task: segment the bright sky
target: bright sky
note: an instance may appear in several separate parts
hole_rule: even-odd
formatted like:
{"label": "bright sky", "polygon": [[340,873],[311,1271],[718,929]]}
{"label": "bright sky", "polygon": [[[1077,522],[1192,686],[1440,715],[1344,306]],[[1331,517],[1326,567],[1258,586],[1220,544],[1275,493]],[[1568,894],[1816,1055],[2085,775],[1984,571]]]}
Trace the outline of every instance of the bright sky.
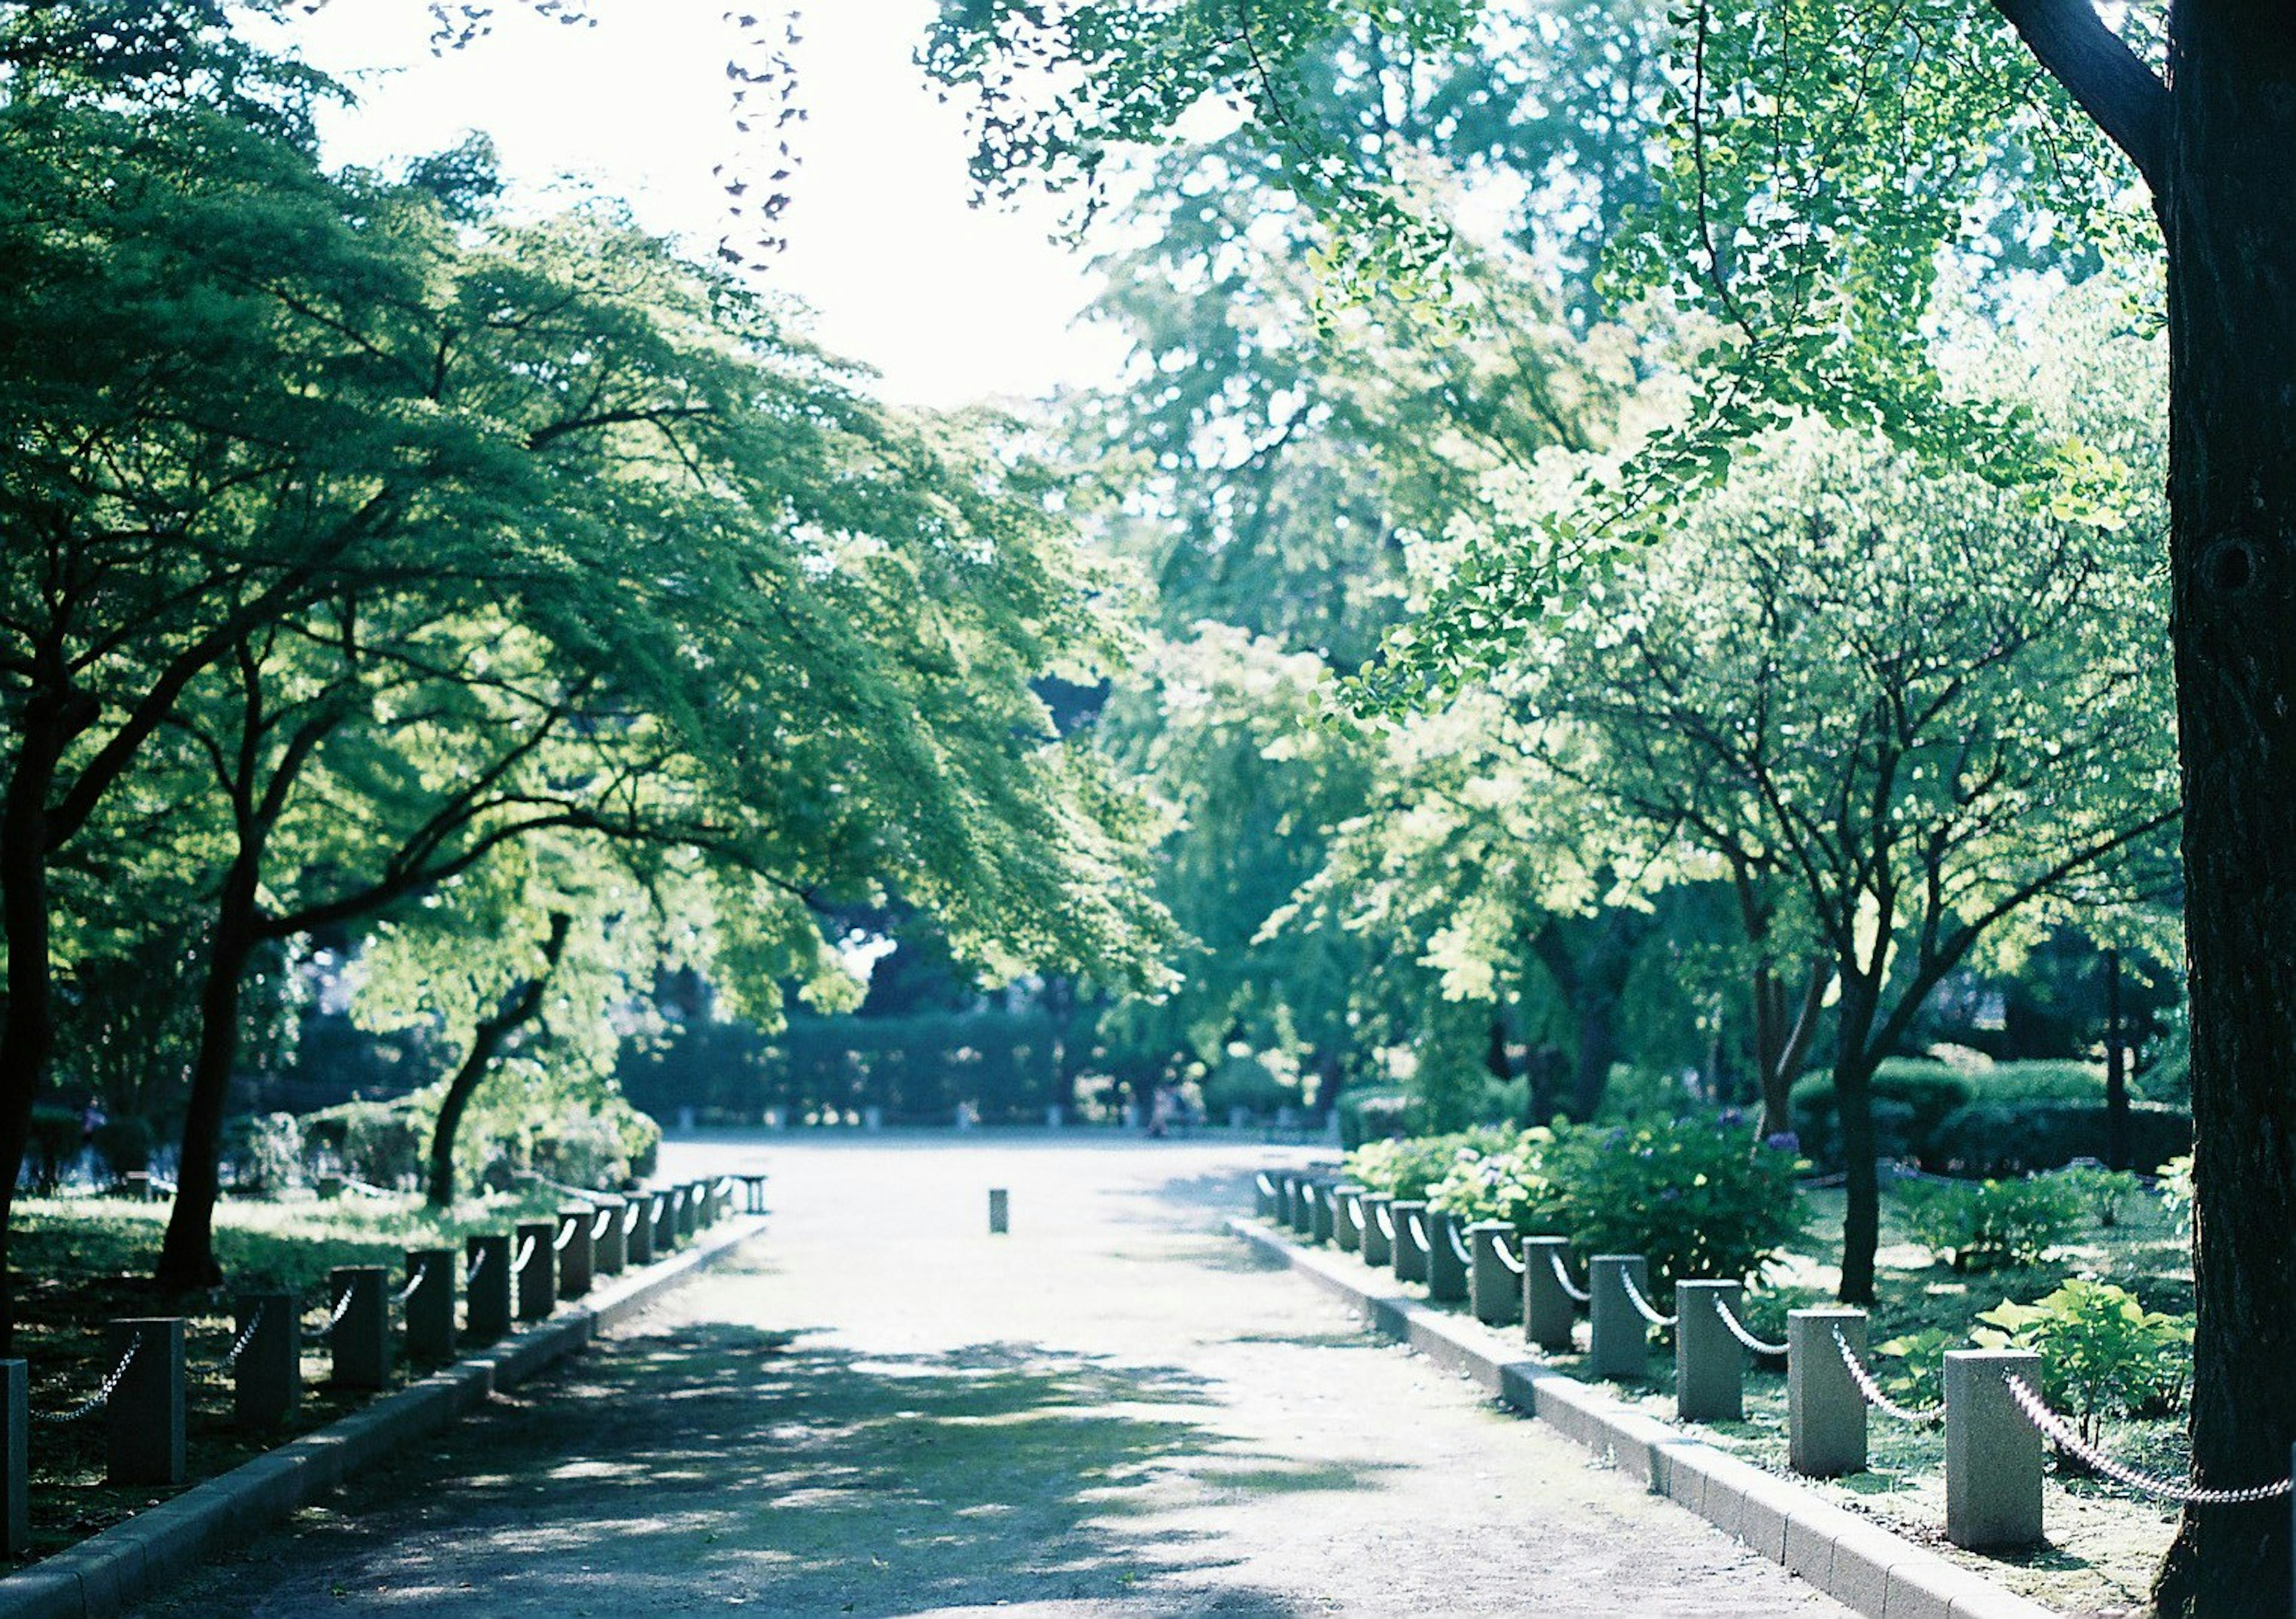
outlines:
{"label": "bright sky", "polygon": [[[1057,212],[1040,197],[1013,208],[970,209],[962,110],[939,104],[910,58],[933,10],[932,0],[816,0],[804,10],[795,59],[807,122],[792,126],[800,162],[780,229],[791,244],[763,270],[764,282],[813,307],[818,341],[882,372],[888,397],[934,405],[1041,394],[1060,382],[1109,380],[1123,351],[1113,332],[1073,323],[1094,289],[1083,256],[1047,242]],[[330,129],[330,152],[342,161],[375,164],[455,144],[472,127],[492,135],[512,184],[531,197],[568,181],[627,200],[641,221],[707,255],[724,230],[724,199],[711,171],[733,143],[726,63],[739,44],[722,0],[594,0],[598,26],[571,29],[537,17],[519,0],[501,0],[495,37],[439,60],[430,53],[428,9],[415,0],[336,0],[291,30],[311,61],[354,84],[363,105]],[[755,7],[777,37],[785,4]]]}

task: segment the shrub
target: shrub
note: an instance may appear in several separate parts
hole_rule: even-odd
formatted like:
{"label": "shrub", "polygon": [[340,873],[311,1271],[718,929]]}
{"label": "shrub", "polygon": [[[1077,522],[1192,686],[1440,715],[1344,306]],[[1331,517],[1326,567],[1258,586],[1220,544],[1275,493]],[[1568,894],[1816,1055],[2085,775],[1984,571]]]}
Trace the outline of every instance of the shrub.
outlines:
{"label": "shrub", "polygon": [[83,1143],[83,1125],[79,1114],[71,1108],[42,1104],[32,1108],[30,1121],[31,1141],[35,1151],[34,1176],[37,1190],[45,1193],[55,1191],[66,1165],[77,1157]]}
{"label": "shrub", "polygon": [[2157,1192],[2166,1214],[2176,1222],[2182,1242],[2190,1245],[2194,1201],[2193,1157],[2189,1152],[2173,1157],[2161,1164],[2156,1171]]}
{"label": "shrub", "polygon": [[1400,1199],[1420,1199],[1464,1159],[1470,1161],[1508,1149],[1514,1142],[1515,1132],[1494,1127],[1480,1127],[1467,1132],[1370,1142],[1346,1155],[1341,1169],[1346,1177],[1371,1190]]}
{"label": "shrub", "polygon": [[1977,1318],[1985,1324],[1972,1334],[1979,1344],[1988,1348],[2014,1347],[2037,1351],[2041,1356],[2043,1391],[2054,1406],[2074,1413],[2084,1438],[2095,1439],[2100,1422],[2107,1416],[2172,1412],[2180,1403],[2189,1375],[2193,1319],[2145,1311],[2134,1295],[2113,1284],[2076,1278],[2032,1304],[2005,1302]]}
{"label": "shrub", "polygon": [[[1941,1124],[1919,1155],[1923,1166],[1938,1171],[1996,1177],[2062,1165],[2082,1157],[2099,1157],[2106,1149],[2106,1110],[2102,1103],[1981,1100],[1957,1110]],[[2191,1116],[2178,1110],[2149,1104],[2131,1104],[2129,1117],[2131,1149],[2138,1162],[2156,1162],[2190,1149]]]}
{"label": "shrub", "polygon": [[1788,1315],[1794,1310],[1827,1305],[1835,1302],[1833,1295],[1819,1288],[1799,1285],[1772,1285],[1758,1281],[1744,1293],[1739,1317],[1753,1335],[1773,1343],[1784,1343],[1788,1333]]}
{"label": "shrub", "polygon": [[552,1133],[535,1143],[535,1167],[539,1173],[561,1183],[588,1190],[602,1190],[622,1184],[628,1177],[629,1166],[621,1133],[613,1120],[596,1114],[581,1114],[564,1121]]}
{"label": "shrub", "polygon": [[[1882,1063],[1870,1083],[1878,1155],[1885,1158],[1920,1157],[1941,1122],[1972,1100],[1971,1079],[1948,1064],[1895,1059]],[[1836,1088],[1828,1079],[1801,1084],[1793,1093],[1791,1107],[1803,1149],[1817,1163],[1839,1168],[1841,1159]]]}
{"label": "shrub", "polygon": [[348,1175],[373,1185],[394,1189],[421,1172],[427,1142],[410,1110],[404,1106],[357,1101],[330,1111],[341,1114],[340,1157]]}
{"label": "shrub", "polygon": [[242,1189],[275,1196],[296,1184],[301,1177],[305,1136],[299,1120],[291,1114],[276,1113],[245,1119],[234,1132],[238,1138],[234,1153],[235,1182]]}
{"label": "shrub", "polygon": [[2054,1101],[2078,1104],[2101,1104],[2105,1092],[2103,1065],[2070,1060],[2031,1059],[2002,1063],[1973,1071],[1968,1075],[1972,1101],[1984,1104],[2009,1104]]}
{"label": "shrub", "polygon": [[1427,1194],[1430,1204],[1468,1222],[1504,1221],[1526,1236],[1562,1231],[1561,1191],[1548,1175],[1546,1159],[1555,1137],[1550,1129],[1538,1128],[1521,1132],[1513,1143],[1498,1150],[1473,1157],[1459,1156],[1449,1171]]}
{"label": "shrub", "polygon": [[147,1120],[133,1116],[110,1119],[94,1129],[93,1146],[113,1178],[150,1169],[153,1142],[152,1132]]}
{"label": "shrub", "polygon": [[1803,1165],[1792,1152],[1751,1142],[1745,1127],[1727,1115],[1609,1128],[1575,1127],[1558,1132],[1545,1160],[1563,1230],[1584,1252],[1644,1255],[1665,1291],[1684,1278],[1743,1278],[1762,1270],[1802,1228],[1794,1176]]}
{"label": "shrub", "polygon": [[1406,1121],[1411,1100],[1405,1093],[1390,1091],[1357,1090],[1342,1092],[1336,1100],[1335,1110],[1340,1124],[1342,1146],[1351,1149],[1368,1142],[1400,1137],[1406,1132]]}
{"label": "shrub", "polygon": [[1891,1338],[1874,1346],[1876,1376],[1887,1393],[1902,1402],[1913,1405],[1932,1404],[1943,1399],[1942,1378],[1944,1352],[1959,1345],[1954,1333],[1932,1326]]}
{"label": "shrub", "polygon": [[2073,1195],[2100,1228],[2115,1228],[2127,1201],[2143,1192],[2142,1184],[2132,1173],[2109,1170],[2094,1159],[2078,1159],[2045,1178],[2052,1180]]}
{"label": "shrub", "polygon": [[2025,1267],[2038,1263],[2048,1248],[2070,1237],[2078,1222],[2080,1206],[2076,1193],[2054,1177],[2034,1177],[2021,1181],[1988,1181],[1973,1183],[1906,1182],[1898,1193],[1915,1240],[1951,1263],[1956,1271],[1988,1271],[2002,1266]]}

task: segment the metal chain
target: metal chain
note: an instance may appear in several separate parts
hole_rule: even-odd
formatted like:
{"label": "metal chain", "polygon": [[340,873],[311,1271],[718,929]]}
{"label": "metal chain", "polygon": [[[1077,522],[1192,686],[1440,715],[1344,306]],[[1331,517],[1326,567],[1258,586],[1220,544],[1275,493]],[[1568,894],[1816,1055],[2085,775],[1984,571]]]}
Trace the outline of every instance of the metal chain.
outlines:
{"label": "metal chain", "polygon": [[1510,1247],[1509,1243],[1494,1238],[1491,1247],[1500,1263],[1514,1274],[1521,1275],[1527,1273],[1527,1265],[1521,1256]]}
{"label": "metal chain", "polygon": [[1726,1302],[1717,1298],[1714,1308],[1726,1328],[1742,1345],[1758,1354],[1778,1357],[1788,1353],[1789,1345],[1785,1343],[1771,1343],[1756,1337],[1743,1323]]}
{"label": "metal chain", "polygon": [[465,1288],[474,1284],[485,1271],[489,1259],[490,1250],[481,1247],[472,1257],[466,1265],[464,1275]]}
{"label": "metal chain", "polygon": [[1431,1247],[1423,1220],[1417,1214],[1406,1216],[1411,1240],[1421,1252],[1428,1252]]}
{"label": "metal chain", "polygon": [[512,1274],[522,1274],[528,1268],[534,1256],[536,1247],[536,1239],[530,1236],[526,1238],[512,1265]]}
{"label": "metal chain", "polygon": [[143,1345],[144,1335],[140,1329],[131,1340],[121,1359],[89,1399],[64,1411],[56,1413],[29,1412],[34,1422],[55,1425],[64,1425],[83,1419],[106,1405]]}
{"label": "metal chain", "polygon": [[1558,1249],[1550,1247],[1546,1253],[1556,1281],[1568,1298],[1579,1304],[1591,1304],[1591,1291],[1579,1288],[1573,1284],[1564,1265]]}
{"label": "metal chain", "polygon": [[348,1286],[334,1303],[332,1312],[324,1327],[319,1329],[324,1333],[332,1332],[344,1319],[350,1306],[356,1289]]}
{"label": "metal chain", "polygon": [[2005,1374],[2003,1382],[2022,1413],[2044,1436],[2104,1476],[2141,1492],[2188,1505],[2226,1505],[2252,1504],[2292,1493],[2292,1478],[2284,1478],[2273,1484],[2236,1489],[2200,1489],[2118,1462],[2083,1439],[2064,1419],[2048,1407],[2043,1396],[2019,1377]]}
{"label": "metal chain", "polygon": [[1260,1194],[1271,1198],[1276,1197],[1279,1189],[1272,1178],[1266,1172],[1259,1172],[1256,1176],[1257,1188]]}
{"label": "metal chain", "polygon": [[631,1202],[626,1206],[622,1222],[625,1232],[634,1230],[641,1211],[638,1203]]}
{"label": "metal chain", "polygon": [[233,1370],[251,1343],[261,1322],[267,1303],[258,1299],[250,1318],[220,1362],[224,1370]]}
{"label": "metal chain", "polygon": [[1392,1245],[1398,1236],[1390,1207],[1386,1205],[1381,1205],[1376,1211],[1376,1222],[1384,1239]]}
{"label": "metal chain", "polygon": [[1942,1402],[1924,1408],[1910,1408],[1890,1399],[1849,1344],[1840,1326],[1831,1328],[1831,1335],[1849,1375],[1867,1403],[1897,1419],[1918,1426],[1932,1426],[1943,1420],[1946,1410]]}
{"label": "metal chain", "polygon": [[425,1261],[419,1265],[414,1276],[409,1279],[405,1287],[394,1296],[394,1304],[405,1305],[430,1280],[431,1269],[430,1262]]}
{"label": "metal chain", "polygon": [[553,1246],[554,1251],[563,1251],[572,1240],[579,1225],[578,1219],[565,1221],[554,1239]]}
{"label": "metal chain", "polygon": [[1464,1265],[1472,1265],[1472,1256],[1469,1248],[1459,1234],[1456,1225],[1447,1225],[1443,1228],[1457,1261]]}
{"label": "metal chain", "polygon": [[1619,1270],[1620,1281],[1629,1303],[1643,1318],[1652,1326],[1668,1328],[1678,1325],[1679,1314],[1661,1314],[1644,1296],[1629,1271],[1621,1265]]}
{"label": "metal chain", "polygon": [[598,1212],[592,1226],[592,1239],[594,1242],[601,1240],[612,1227],[614,1215],[611,1207],[602,1207]]}

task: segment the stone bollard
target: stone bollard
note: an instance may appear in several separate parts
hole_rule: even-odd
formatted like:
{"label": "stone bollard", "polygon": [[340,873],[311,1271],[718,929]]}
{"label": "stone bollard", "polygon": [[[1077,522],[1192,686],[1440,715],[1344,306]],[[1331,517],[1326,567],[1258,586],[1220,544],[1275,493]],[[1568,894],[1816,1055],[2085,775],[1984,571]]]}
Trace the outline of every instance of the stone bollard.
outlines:
{"label": "stone bollard", "polygon": [[1742,1284],[1735,1280],[1684,1280],[1676,1284],[1677,1321],[1676,1344],[1677,1415],[1682,1420],[1738,1421],[1743,1417],[1742,1386],[1747,1351],[1732,1332],[1719,1312],[1726,1307],[1734,1315],[1741,1304]]}
{"label": "stone bollard", "polygon": [[29,1424],[28,1363],[21,1359],[0,1360],[0,1468],[5,1468],[0,1474],[0,1555],[11,1560],[23,1558],[29,1549],[28,1431]]}
{"label": "stone bollard", "polygon": [[511,1268],[514,1252],[512,1238],[505,1233],[488,1233],[468,1237],[465,1247],[465,1335],[477,1345],[494,1342],[511,1331],[513,1312],[514,1281]]}
{"label": "stone bollard", "polygon": [[302,1337],[299,1297],[291,1290],[241,1295],[235,1302],[235,1331],[245,1339],[234,1365],[234,1420],[241,1428],[261,1429],[291,1417],[300,1404]]}
{"label": "stone bollard", "polygon": [[1448,1212],[1430,1209],[1423,1220],[1428,1240],[1426,1279],[1430,1301],[1439,1303],[1464,1302],[1468,1297],[1468,1260],[1456,1216]]}
{"label": "stone bollard", "polygon": [[1287,1228],[1295,1228],[1297,1216],[1297,1184],[1299,1177],[1296,1172],[1285,1170],[1276,1173],[1276,1217],[1278,1223]]}
{"label": "stone bollard", "polygon": [[682,1190],[684,1196],[679,1207],[679,1234],[682,1240],[690,1240],[697,1235],[701,1226],[701,1186],[699,1182],[687,1184]]}
{"label": "stone bollard", "polygon": [[1431,1234],[1427,1229],[1427,1206],[1423,1200],[1394,1200],[1389,1205],[1394,1230],[1392,1271],[1398,1280],[1423,1282],[1428,1279],[1426,1239]]}
{"label": "stone bollard", "polygon": [[450,1361],[455,1357],[455,1255],[451,1248],[407,1249],[405,1254],[404,1348],[409,1361],[431,1363]]}
{"label": "stone bollard", "polygon": [[681,1214],[682,1193],[678,1189],[664,1189],[654,1193],[653,1226],[653,1245],[657,1258],[665,1256],[676,1247],[681,1232]]}
{"label": "stone bollard", "polygon": [[1565,1287],[1562,1273],[1569,1269],[1569,1239],[1557,1236],[1535,1236],[1523,1239],[1523,1312],[1526,1341],[1553,1351],[1568,1352],[1572,1349],[1578,1302]]}
{"label": "stone bollard", "polygon": [[1007,1189],[996,1188],[988,1191],[988,1230],[991,1234],[1009,1234],[1009,1193]]}
{"label": "stone bollard", "polygon": [[332,1384],[343,1389],[379,1389],[387,1386],[391,1360],[390,1307],[387,1271],[381,1266],[336,1267],[330,1272],[330,1312],[335,1322],[329,1334],[332,1353]]}
{"label": "stone bollard", "polygon": [[1394,1244],[1391,1231],[1392,1199],[1386,1194],[1366,1192],[1360,1200],[1363,1217],[1361,1255],[1365,1265],[1383,1269],[1391,1265]]}
{"label": "stone bollard", "polygon": [[2012,1350],[1947,1351],[1944,1360],[1948,1540],[1958,1547],[1972,1549],[2027,1546],[2043,1539],[2043,1469],[2046,1450],[2042,1434],[2020,1410],[2005,1380],[2013,1375],[2037,1390],[2041,1378],[2040,1356],[2034,1352]]}
{"label": "stone bollard", "polygon": [[1481,1323],[1496,1326],[1513,1323],[1521,1312],[1524,1287],[1516,1269],[1506,1262],[1514,1243],[1513,1228],[1505,1222],[1479,1222],[1467,1226],[1465,1234],[1471,1255],[1468,1277],[1468,1295],[1472,1314]]}
{"label": "stone bollard", "polygon": [[750,1172],[738,1176],[745,1191],[745,1212],[753,1214],[763,1214],[767,1212],[766,1203],[766,1184],[769,1177],[767,1173]]}
{"label": "stone bollard", "polygon": [[1279,1204],[1280,1189],[1273,1173],[1264,1170],[1254,1173],[1254,1216],[1272,1221],[1275,1218]]}
{"label": "stone bollard", "polygon": [[618,1275],[627,1263],[627,1200],[618,1197],[602,1198],[592,1222],[593,1269],[598,1277]]}
{"label": "stone bollard", "polygon": [[1643,1255],[1608,1255],[1590,1256],[1588,1271],[1590,1337],[1588,1370],[1599,1378],[1642,1378],[1648,1374],[1648,1324],[1628,1296],[1625,1283],[1628,1278],[1647,1298],[1647,1264]]}
{"label": "stone bollard", "polygon": [[337,1173],[321,1173],[313,1182],[316,1196],[322,1200],[332,1201],[340,1198],[347,1184],[345,1177]]}
{"label": "stone bollard", "polygon": [[[129,1318],[111,1321],[106,1336],[107,1370],[126,1362],[107,1403],[107,1484],[179,1485],[185,1481],[185,1389],[184,1323],[180,1318]],[[138,1345],[127,1359],[131,1345]]]}
{"label": "stone bollard", "polygon": [[632,1196],[624,1217],[627,1263],[633,1267],[651,1264],[654,1256],[654,1214],[656,1199],[652,1193],[641,1191]]}
{"label": "stone bollard", "polygon": [[1332,1183],[1326,1182],[1310,1182],[1308,1192],[1310,1214],[1309,1241],[1317,1245],[1332,1242],[1335,1235],[1336,1206]]}
{"label": "stone bollard", "polygon": [[554,1241],[557,1228],[555,1221],[520,1222],[516,1227],[517,1245],[513,1258],[516,1279],[517,1317],[521,1321],[539,1321],[549,1317],[556,1302]]}
{"label": "stone bollard", "polygon": [[591,1288],[594,1254],[592,1210],[586,1205],[562,1208],[558,1213],[560,1229],[554,1241],[557,1255],[559,1296],[567,1299],[585,1296]]}
{"label": "stone bollard", "polygon": [[1332,1237],[1335,1244],[1341,1252],[1360,1253],[1362,1242],[1362,1201],[1364,1189],[1351,1182],[1334,1187],[1332,1194],[1335,1206]]}
{"label": "stone bollard", "polygon": [[1867,1459],[1867,1409],[1863,1396],[1851,1377],[1833,1336],[1837,1328],[1853,1352],[1863,1357],[1867,1348],[1867,1319],[1865,1311],[1843,1306],[1793,1310],[1788,1315],[1788,1370],[1790,1464],[1796,1472],[1813,1476],[1832,1476],[1865,1471]]}

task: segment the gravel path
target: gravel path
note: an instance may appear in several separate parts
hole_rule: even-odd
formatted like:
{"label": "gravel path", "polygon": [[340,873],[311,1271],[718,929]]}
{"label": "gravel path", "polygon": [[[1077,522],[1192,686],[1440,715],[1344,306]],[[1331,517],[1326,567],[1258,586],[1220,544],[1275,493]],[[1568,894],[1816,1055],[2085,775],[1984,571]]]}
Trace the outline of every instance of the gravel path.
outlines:
{"label": "gravel path", "polygon": [[[719,1614],[1165,1619],[1165,1615],[1841,1615],[1837,1606],[1531,1423],[1498,1413],[1469,1386],[1368,1336],[1308,1283],[1264,1269],[1211,1224],[1244,1200],[1244,1171],[1267,1151],[1177,1144],[1079,1147],[1067,1141],[679,1144],[663,1165],[675,1176],[758,1165],[773,1172],[774,1228],[743,1262],[683,1290],[617,1337],[453,1431],[439,1452],[407,1457],[142,1611],[159,1619],[413,1615],[483,1619]],[[988,1186],[1012,1188],[1013,1234],[985,1235]]]}

